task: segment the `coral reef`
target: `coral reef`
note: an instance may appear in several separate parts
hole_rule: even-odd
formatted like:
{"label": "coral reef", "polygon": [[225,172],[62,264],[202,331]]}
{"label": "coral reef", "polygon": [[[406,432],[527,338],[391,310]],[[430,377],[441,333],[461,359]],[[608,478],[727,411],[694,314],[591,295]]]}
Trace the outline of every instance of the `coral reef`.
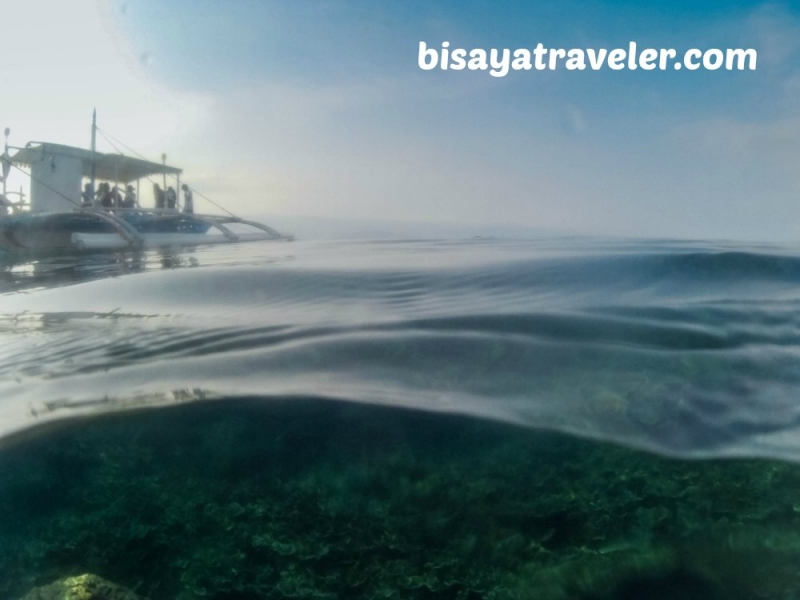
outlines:
{"label": "coral reef", "polygon": [[279,402],[227,400],[66,424],[62,430],[31,438],[3,451],[0,481],[0,598],[18,598],[35,586],[78,573],[95,572],[154,600],[239,600],[305,598],[496,600],[508,598],[611,600],[618,598],[792,599],[800,581],[795,565],[800,555],[800,469],[794,465],[763,461],[674,461],[623,448],[465,418],[309,400]]}

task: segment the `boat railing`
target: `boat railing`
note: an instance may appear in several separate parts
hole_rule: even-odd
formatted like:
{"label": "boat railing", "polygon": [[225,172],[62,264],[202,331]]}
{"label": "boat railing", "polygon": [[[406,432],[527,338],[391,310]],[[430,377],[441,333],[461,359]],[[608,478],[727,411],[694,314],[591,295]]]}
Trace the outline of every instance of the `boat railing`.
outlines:
{"label": "boat railing", "polygon": [[163,208],[133,207],[128,208],[118,207],[111,207],[91,205],[86,205],[77,210],[89,210],[114,214],[118,213],[123,214],[133,214],[137,213],[163,215],[183,215],[192,216],[192,213],[183,212],[177,209]]}

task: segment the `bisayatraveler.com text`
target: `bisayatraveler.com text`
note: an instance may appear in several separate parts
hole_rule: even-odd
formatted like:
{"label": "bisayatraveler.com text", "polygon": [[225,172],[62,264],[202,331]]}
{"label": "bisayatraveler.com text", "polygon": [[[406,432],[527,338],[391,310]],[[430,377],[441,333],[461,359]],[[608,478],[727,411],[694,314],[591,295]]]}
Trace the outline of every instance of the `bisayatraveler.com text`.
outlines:
{"label": "bisayatraveler.com text", "polygon": [[451,48],[449,41],[444,41],[437,47],[430,47],[422,40],[419,44],[418,63],[421,70],[488,71],[493,77],[503,77],[512,71],[552,71],[562,69],[570,71],[631,70],[660,71],[685,69],[691,71],[704,70],[755,71],[757,63],[757,51],[753,49],[730,48],[726,49],[711,48],[703,50],[695,48],[680,52],[672,48],[639,48],[634,41],[629,42],[628,47],[611,49],[599,48],[547,48],[541,43],[532,48],[503,49],[463,48]]}

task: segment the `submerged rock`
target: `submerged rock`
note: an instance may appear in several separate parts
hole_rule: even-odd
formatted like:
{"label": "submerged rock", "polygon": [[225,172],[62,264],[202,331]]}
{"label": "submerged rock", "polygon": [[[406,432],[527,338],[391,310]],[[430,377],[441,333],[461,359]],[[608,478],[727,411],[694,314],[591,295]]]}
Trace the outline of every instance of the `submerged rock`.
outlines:
{"label": "submerged rock", "polygon": [[145,600],[144,598],[127,589],[109,582],[95,575],[85,574],[80,576],[68,577],[47,585],[35,588],[20,600]]}

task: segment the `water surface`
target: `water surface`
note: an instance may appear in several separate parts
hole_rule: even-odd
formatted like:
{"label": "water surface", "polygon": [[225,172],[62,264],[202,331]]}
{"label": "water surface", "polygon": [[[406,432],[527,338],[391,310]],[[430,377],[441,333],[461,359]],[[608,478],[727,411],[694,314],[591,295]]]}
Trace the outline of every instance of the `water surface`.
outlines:
{"label": "water surface", "polygon": [[539,428],[552,429],[685,457],[754,456],[797,459],[798,425],[800,261],[791,248],[678,242],[630,242],[587,240],[508,241],[475,239],[464,241],[325,242],[263,243],[165,253],[59,258],[5,267],[0,302],[0,417],[0,434],[15,431],[49,418],[144,403],[157,405],[185,399],[240,395],[269,397],[310,396],[479,416]]}
{"label": "water surface", "polygon": [[797,248],[700,242],[569,239],[515,240],[494,239],[262,243],[156,252],[56,257],[0,265],[0,596],[11,598],[66,575],[93,572],[155,600],[290,598],[604,599],[631,598],[800,598],[800,484],[798,426],[800,260]]}

